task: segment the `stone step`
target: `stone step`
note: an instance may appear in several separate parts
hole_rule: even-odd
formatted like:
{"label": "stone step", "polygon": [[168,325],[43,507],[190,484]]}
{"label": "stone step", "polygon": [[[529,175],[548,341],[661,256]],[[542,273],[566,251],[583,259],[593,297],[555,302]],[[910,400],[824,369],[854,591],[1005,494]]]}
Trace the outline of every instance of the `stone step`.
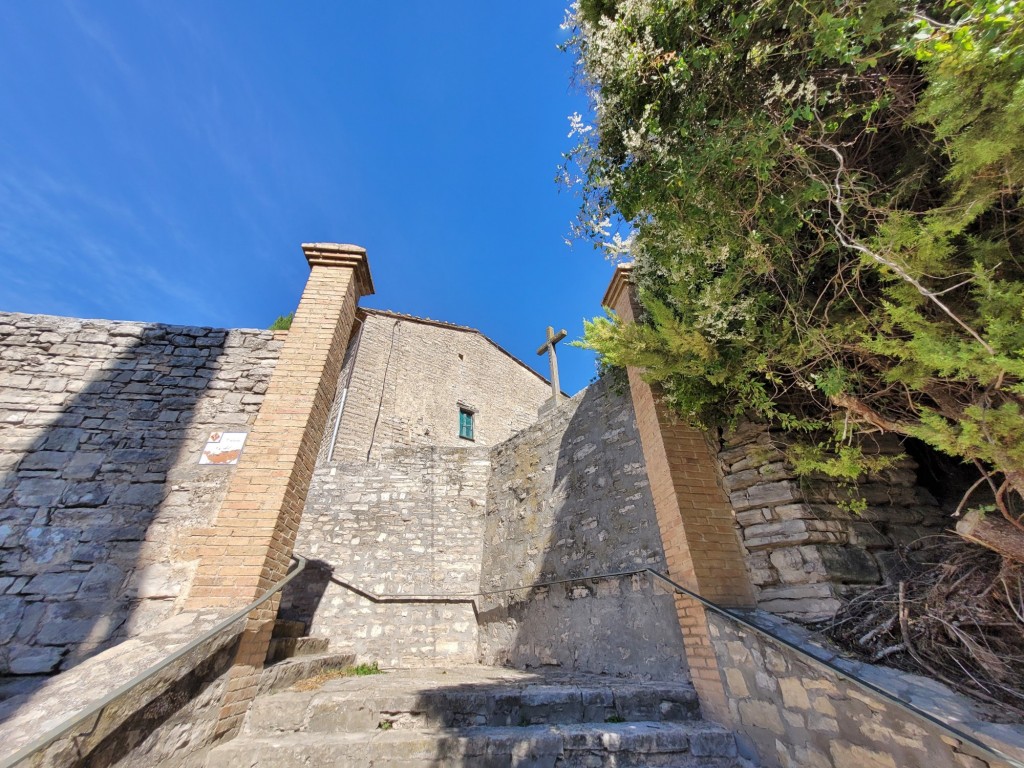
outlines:
{"label": "stone step", "polygon": [[272,638],[298,638],[306,635],[306,625],[304,621],[277,619],[274,626],[272,634]]}
{"label": "stone step", "polygon": [[444,686],[425,684],[418,688],[407,685],[389,685],[389,673],[361,678],[343,678],[329,681],[317,692],[286,691],[257,698],[249,712],[244,731],[253,734],[299,732],[322,733],[372,731],[381,726],[397,729],[420,729],[480,726],[526,726],[544,724],[600,723],[626,721],[682,722],[699,720],[699,702],[691,684],[683,682],[635,682],[601,679],[555,684],[547,682],[477,682]]}
{"label": "stone step", "polygon": [[345,768],[430,768],[461,765],[488,768],[596,768],[602,765],[617,768],[736,768],[740,765],[732,733],[707,723],[639,722],[635,723],[591,723],[513,727],[483,726],[445,730],[381,728],[369,733],[293,733],[277,736],[241,737],[214,748],[207,757],[207,768],[282,768],[300,765]]}
{"label": "stone step", "polygon": [[318,637],[277,637],[271,639],[265,663],[270,664],[286,659],[303,656],[313,656],[327,653],[329,646],[329,639]]}
{"label": "stone step", "polygon": [[340,669],[350,667],[355,664],[355,655],[346,653],[335,653],[315,656],[307,656],[288,659],[265,666],[258,685],[258,696],[266,696],[285,689],[298,681],[319,675],[328,670]]}

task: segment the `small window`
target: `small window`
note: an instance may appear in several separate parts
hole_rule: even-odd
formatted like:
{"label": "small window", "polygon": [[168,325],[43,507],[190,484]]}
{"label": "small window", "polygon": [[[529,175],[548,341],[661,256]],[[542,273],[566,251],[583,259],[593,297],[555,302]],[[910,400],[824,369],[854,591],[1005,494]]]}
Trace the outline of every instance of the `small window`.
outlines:
{"label": "small window", "polygon": [[459,415],[459,437],[470,440],[474,439],[474,413],[464,408],[460,408]]}

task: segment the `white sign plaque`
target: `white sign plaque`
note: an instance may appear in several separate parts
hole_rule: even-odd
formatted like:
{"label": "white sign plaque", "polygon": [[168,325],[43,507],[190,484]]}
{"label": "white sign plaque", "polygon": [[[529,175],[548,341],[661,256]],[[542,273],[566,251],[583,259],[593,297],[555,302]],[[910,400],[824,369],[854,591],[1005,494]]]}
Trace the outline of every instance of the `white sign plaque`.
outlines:
{"label": "white sign plaque", "polygon": [[203,450],[199,461],[200,465],[233,465],[237,464],[246,440],[247,432],[212,432]]}

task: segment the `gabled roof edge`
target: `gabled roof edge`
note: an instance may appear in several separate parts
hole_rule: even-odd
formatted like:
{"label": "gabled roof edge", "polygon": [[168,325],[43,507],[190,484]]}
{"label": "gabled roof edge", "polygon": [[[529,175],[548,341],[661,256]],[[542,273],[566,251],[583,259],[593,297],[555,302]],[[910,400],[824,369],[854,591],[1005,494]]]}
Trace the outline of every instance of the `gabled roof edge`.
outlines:
{"label": "gabled roof edge", "polygon": [[[542,381],[550,387],[551,381],[540,374],[479,330],[471,327],[435,320],[387,310],[359,307],[357,311],[366,315],[374,315],[391,318],[463,332],[477,334],[491,345]],[[562,395],[567,398],[571,396],[562,391]]]}

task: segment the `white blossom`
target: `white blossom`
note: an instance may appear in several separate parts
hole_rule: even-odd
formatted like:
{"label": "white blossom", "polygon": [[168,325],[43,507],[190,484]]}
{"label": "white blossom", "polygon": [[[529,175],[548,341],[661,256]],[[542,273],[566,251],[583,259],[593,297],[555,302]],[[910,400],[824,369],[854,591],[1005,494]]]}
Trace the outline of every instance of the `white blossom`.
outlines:
{"label": "white blossom", "polygon": [[630,231],[627,237],[623,238],[619,232],[615,232],[610,240],[602,242],[602,246],[605,252],[606,257],[610,260],[626,259],[630,257],[635,235],[635,231]]}
{"label": "white blossom", "polygon": [[567,136],[571,138],[575,135],[584,136],[588,133],[594,130],[593,126],[585,122],[582,116],[579,112],[575,112],[568,116],[570,126],[570,130]]}

